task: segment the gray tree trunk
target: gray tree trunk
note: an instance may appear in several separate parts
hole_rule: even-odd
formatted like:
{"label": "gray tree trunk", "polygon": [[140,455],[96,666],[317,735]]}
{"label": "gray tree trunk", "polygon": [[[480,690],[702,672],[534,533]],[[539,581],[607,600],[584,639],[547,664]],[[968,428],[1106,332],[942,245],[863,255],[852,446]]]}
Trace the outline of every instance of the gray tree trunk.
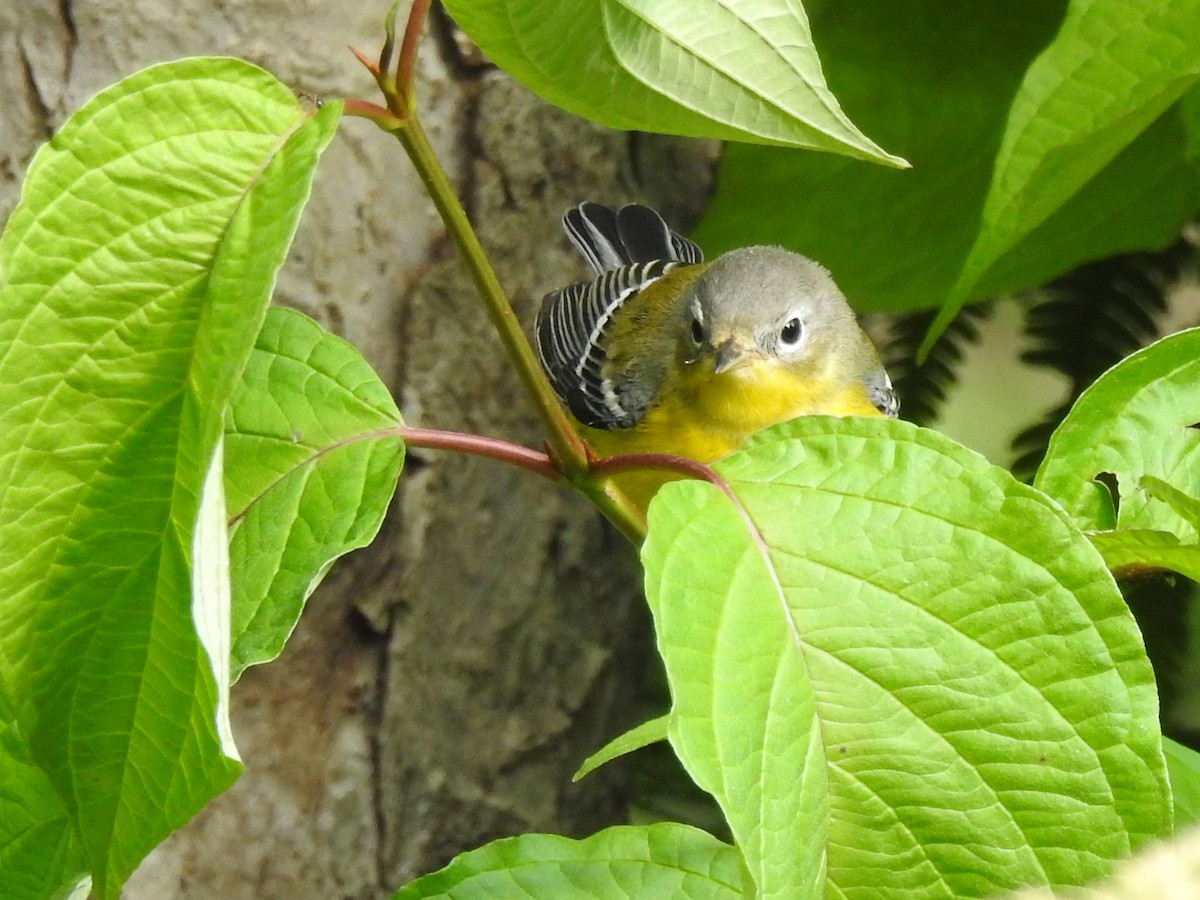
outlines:
{"label": "gray tree trunk", "polygon": [[[247,768],[239,782],[151,855],[126,890],[128,898],[373,898],[491,838],[532,830],[582,835],[621,818],[625,794],[619,766],[572,785],[569,774],[589,752],[636,721],[632,705],[649,642],[634,553],[581,499],[535,478],[484,461],[413,451],[396,502],[376,544],[339,563],[313,598],[281,659],[246,673],[234,691],[234,727]],[[397,143],[364,121],[346,120],[327,155],[276,296],[353,342],[392,388],[409,423],[493,434],[537,446],[541,434],[443,228]],[[586,197],[616,202],[644,196],[685,222],[705,193],[710,167],[710,148],[605,132],[550,107],[479,61],[436,9],[420,56],[420,106],[424,122],[522,318],[528,325],[542,293],[583,275],[558,230],[561,211]],[[231,54],[259,63],[298,91],[318,97],[372,96],[373,82],[344,49],[350,43],[375,56],[387,2],[347,4],[314,0],[25,0],[0,6],[0,219],[10,212],[32,152],[94,92],[151,63],[196,54]]]}

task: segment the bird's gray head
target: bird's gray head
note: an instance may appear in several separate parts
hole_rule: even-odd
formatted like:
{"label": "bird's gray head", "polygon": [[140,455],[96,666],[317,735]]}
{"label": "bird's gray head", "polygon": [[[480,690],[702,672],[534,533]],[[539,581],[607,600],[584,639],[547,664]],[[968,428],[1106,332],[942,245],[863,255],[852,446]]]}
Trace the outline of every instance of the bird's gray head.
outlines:
{"label": "bird's gray head", "polygon": [[806,360],[819,361],[835,351],[846,352],[846,340],[857,341],[861,334],[849,305],[826,269],[810,259],[778,247],[758,246],[728,252],[714,261],[690,287],[683,312],[687,317],[683,353],[690,362],[711,357],[717,374],[757,361],[774,360],[787,365],[803,366]]}

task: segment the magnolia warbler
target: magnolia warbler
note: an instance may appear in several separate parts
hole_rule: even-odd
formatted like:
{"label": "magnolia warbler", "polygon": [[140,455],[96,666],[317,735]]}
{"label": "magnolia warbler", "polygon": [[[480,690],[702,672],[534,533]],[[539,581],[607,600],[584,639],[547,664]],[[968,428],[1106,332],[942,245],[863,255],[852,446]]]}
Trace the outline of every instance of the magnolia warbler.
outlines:
{"label": "magnolia warbler", "polygon": [[[630,453],[666,453],[707,463],[735,451],[752,432],[804,414],[896,416],[900,405],[876,351],[826,269],[810,259],[778,247],[756,246],[730,251],[707,264],[698,245],[671,230],[656,211],[638,204],[615,209],[586,201],[563,215],[565,232],[598,277],[547,294],[536,321],[536,351],[555,391],[579,424],[579,431],[601,457]],[[620,484],[642,506],[669,475],[638,473],[621,478]]]}

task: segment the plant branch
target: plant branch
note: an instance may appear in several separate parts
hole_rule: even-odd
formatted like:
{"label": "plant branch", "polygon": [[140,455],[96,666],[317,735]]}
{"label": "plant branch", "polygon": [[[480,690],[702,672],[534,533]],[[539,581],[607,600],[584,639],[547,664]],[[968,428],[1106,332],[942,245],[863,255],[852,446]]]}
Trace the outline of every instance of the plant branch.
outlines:
{"label": "plant branch", "polygon": [[631,471],[658,470],[672,471],[691,479],[704,481],[724,489],[727,482],[708,465],[688,458],[667,454],[651,454],[639,453],[612,456],[593,462],[592,471],[594,475],[611,476]]}
{"label": "plant branch", "polygon": [[[347,47],[360,63],[378,80],[380,73],[380,69],[378,65],[372,61],[361,51],[351,45]],[[366,102],[364,101],[346,101],[349,102]]]}
{"label": "plant branch", "polygon": [[[507,463],[534,473],[557,483],[563,483],[564,476],[548,454],[500,439],[471,434],[406,426],[398,426],[393,432],[411,446],[454,451]],[[599,481],[585,481],[579,485],[614,525],[635,545],[640,545],[645,536],[645,514],[605,478]]]}
{"label": "plant branch", "polygon": [[419,43],[419,37],[422,26],[430,5],[430,0],[413,0],[404,36],[397,68],[396,81],[399,91],[411,99],[414,93],[412,89],[412,80]]}
{"label": "plant branch", "polygon": [[386,115],[382,107],[362,101],[347,101],[346,113],[369,119],[400,140],[456,245],[485,304],[485,308],[547,431],[548,459],[565,480],[580,488],[627,537],[639,544],[646,533],[644,515],[600,470],[593,470],[591,453],[577,433],[543,372],[506,295],[443,168],[439,163],[417,116],[412,81],[420,31],[430,0],[414,0],[401,46],[395,81],[388,70],[395,44],[394,26],[397,6],[393,6],[386,21],[386,38],[378,67],[357,50],[355,54],[371,72],[386,101]]}
{"label": "plant branch", "polygon": [[368,101],[353,99],[344,101],[343,114],[366,119],[373,122],[383,130],[391,132],[400,127],[401,123],[390,110]]}
{"label": "plant branch", "polygon": [[479,435],[406,426],[399,426],[394,432],[408,445],[432,449],[449,450],[500,461],[525,469],[553,481],[561,482],[562,476],[546,453],[533,450],[524,446],[499,439]]}
{"label": "plant branch", "polygon": [[395,134],[407,152],[467,265],[476,287],[484,298],[487,311],[509,356],[516,366],[521,379],[549,433],[548,440],[552,454],[572,481],[581,480],[589,471],[588,455],[542,371],[492,267],[469,221],[431,147],[415,114]]}
{"label": "plant branch", "polygon": [[582,491],[616,528],[636,547],[640,547],[646,536],[647,524],[644,510],[631,501],[612,481],[606,477],[601,479],[584,481],[577,485]]}

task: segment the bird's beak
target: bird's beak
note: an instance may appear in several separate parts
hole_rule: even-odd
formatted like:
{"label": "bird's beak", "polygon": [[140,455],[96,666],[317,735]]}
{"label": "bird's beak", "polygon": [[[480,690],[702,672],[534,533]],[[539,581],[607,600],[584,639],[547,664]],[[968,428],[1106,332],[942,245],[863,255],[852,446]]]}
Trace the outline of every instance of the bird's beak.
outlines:
{"label": "bird's beak", "polygon": [[739,368],[751,362],[755,356],[751,349],[738,342],[733,338],[729,338],[717,346],[715,355],[714,374],[719,374],[723,372]]}

